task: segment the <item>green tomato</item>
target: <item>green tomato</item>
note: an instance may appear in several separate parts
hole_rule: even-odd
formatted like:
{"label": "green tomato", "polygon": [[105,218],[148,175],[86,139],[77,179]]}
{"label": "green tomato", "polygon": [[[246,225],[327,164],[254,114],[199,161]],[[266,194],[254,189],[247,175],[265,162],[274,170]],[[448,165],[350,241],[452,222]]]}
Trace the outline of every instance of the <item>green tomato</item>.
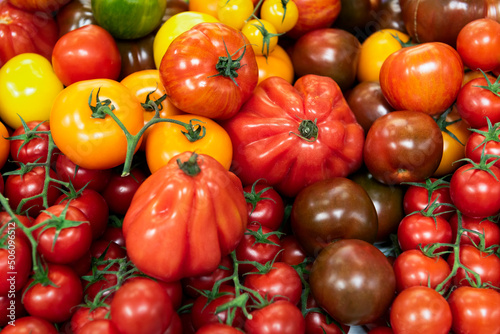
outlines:
{"label": "green tomato", "polygon": [[91,0],[91,6],[93,15],[98,24],[105,29],[110,32],[113,37],[120,39],[134,39],[143,37],[155,30],[160,24],[166,9],[167,4],[167,0]]}
{"label": "green tomato", "polygon": [[63,90],[64,86],[54,72],[50,62],[42,56],[34,53],[23,53],[12,58],[0,68],[0,118],[11,128],[16,129],[22,125],[20,118],[21,116],[25,122],[36,120],[49,120],[52,104],[58,94]]}

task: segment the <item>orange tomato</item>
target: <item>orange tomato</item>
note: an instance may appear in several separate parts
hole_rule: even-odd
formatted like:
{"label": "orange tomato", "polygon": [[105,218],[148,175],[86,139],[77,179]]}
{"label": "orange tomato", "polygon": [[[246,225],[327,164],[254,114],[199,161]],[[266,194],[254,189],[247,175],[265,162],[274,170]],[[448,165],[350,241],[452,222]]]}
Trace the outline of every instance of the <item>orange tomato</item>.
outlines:
{"label": "orange tomato", "polygon": [[190,0],[188,6],[189,11],[192,11],[204,13],[211,15],[216,18],[217,18],[217,6],[218,0]]}
{"label": "orange tomato", "polygon": [[294,79],[294,71],[292,61],[287,53],[280,45],[276,45],[274,50],[271,52],[267,58],[267,60],[265,56],[256,56],[257,63],[259,72],[258,84],[265,79],[272,76],[276,76],[280,77],[284,79],[290,83],[292,83]]}
{"label": "orange tomato", "polygon": [[9,133],[5,125],[1,122],[0,123],[0,170],[5,164],[9,156],[10,148],[10,140],[5,138],[9,137]]}
{"label": "orange tomato", "polygon": [[[121,83],[131,90],[143,105],[144,111],[144,124],[150,121],[155,114],[154,107],[145,105],[148,99],[149,94],[149,101],[157,101],[165,95],[165,89],[159,78],[159,71],[156,69],[151,69],[149,70],[143,70],[135,72],[129,75],[122,80]],[[170,116],[182,114],[184,113],[174,106],[167,98],[157,104],[161,114],[159,114],[161,118],[169,118]],[[144,151],[147,137],[152,127],[148,127],[143,136],[142,144],[140,148]]]}
{"label": "orange tomato", "polygon": [[206,130],[205,136],[198,140],[192,142],[182,133],[187,131],[184,126],[169,122],[162,122],[152,125],[146,144],[146,158],[149,169],[153,173],[169,162],[175,155],[188,151],[209,155],[221,163],[228,171],[232,161],[232,143],[230,138],[226,131],[217,123],[211,119],[201,116],[184,114],[186,115],[175,115],[168,118],[186,123],[188,123],[193,120],[192,124],[196,127],[198,124],[204,126]]}

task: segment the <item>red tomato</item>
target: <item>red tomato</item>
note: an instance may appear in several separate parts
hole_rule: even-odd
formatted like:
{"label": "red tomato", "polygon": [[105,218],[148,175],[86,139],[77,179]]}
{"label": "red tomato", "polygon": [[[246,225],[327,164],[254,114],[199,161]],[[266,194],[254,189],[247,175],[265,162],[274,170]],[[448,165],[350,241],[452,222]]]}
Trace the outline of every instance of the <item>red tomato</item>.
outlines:
{"label": "red tomato", "polygon": [[121,70],[121,56],[117,45],[111,34],[103,28],[94,24],[89,24],[71,31],[61,36],[55,45],[52,55],[52,65],[57,76],[66,87],[73,83],[79,81],[102,78],[117,80]]}
{"label": "red tomato", "polygon": [[80,334],[93,334],[97,333],[102,334],[121,334],[121,333],[114,324],[112,320],[106,319],[99,319],[101,320],[96,320],[89,322],[81,328],[81,330],[77,333]]}
{"label": "red tomato", "polygon": [[36,12],[42,11],[48,13],[55,12],[71,0],[6,0],[11,4],[15,6],[24,10]]}
{"label": "red tomato", "polygon": [[481,333],[496,334],[500,333],[500,328],[498,325],[498,319],[500,316],[500,293],[493,289],[489,289],[466,287],[459,287],[451,293],[448,298],[448,302],[450,306],[453,318],[452,329],[454,333]]}
{"label": "red tomato", "polygon": [[16,318],[15,322],[15,326],[7,326],[2,330],[2,334],[22,334],[26,333],[33,334],[58,334],[59,332],[52,323],[40,317],[34,316],[25,316],[27,317]]}
{"label": "red tomato", "polygon": [[140,270],[146,274],[167,281],[175,281],[185,277],[207,274],[215,270],[223,257],[235,249],[243,236],[247,223],[247,209],[240,180],[213,158],[207,155],[185,152],[176,156],[166,165],[147,178],[137,191],[123,221],[123,230],[129,257]]}
{"label": "red tomato", "polygon": [[[401,248],[404,251],[412,249],[418,249],[434,243],[452,243],[452,232],[450,224],[442,216],[426,216],[419,212],[414,214],[405,216],[400,223],[397,233],[398,241]],[[444,251],[447,248],[439,247],[436,252]]]}
{"label": "red tomato", "polygon": [[[185,293],[191,297],[196,298],[201,294],[197,290],[204,291],[202,290],[207,290],[212,291],[214,284],[222,279],[229,277],[233,274],[233,264],[231,258],[228,256],[224,256],[221,261],[218,267],[212,272],[206,275],[197,276],[193,276],[187,277],[182,279],[182,283]],[[231,280],[227,283],[230,284]]]}
{"label": "red tomato", "polygon": [[414,286],[404,290],[394,299],[390,312],[390,322],[394,333],[415,333],[438,334],[447,334],[451,328],[452,322],[452,313],[446,299],[433,289],[425,286]]}
{"label": "red tomato", "polygon": [[450,45],[437,42],[431,42],[404,48],[393,53],[384,61],[380,73],[380,83],[383,94],[395,110],[406,110],[419,111],[432,116],[442,114],[455,100],[462,85],[464,68],[459,55]]}
{"label": "red tomato", "polygon": [[500,169],[494,165],[489,167],[489,170],[473,168],[472,164],[468,163],[460,167],[454,172],[450,181],[450,196],[457,209],[465,215],[475,218],[483,218],[495,215],[500,211]]}
{"label": "red tomato", "polygon": [[[479,164],[482,155],[493,155],[494,157],[485,160],[488,162],[495,160],[495,155],[496,157],[500,156],[500,135],[499,126],[488,124],[489,125],[477,129],[473,129],[465,145],[465,157]],[[500,160],[496,160],[495,166],[500,167]]]}
{"label": "red tomato", "polygon": [[282,248],[282,261],[290,265],[297,265],[301,263],[305,260],[307,256],[305,252],[297,239],[294,235],[287,235],[280,240]]}
{"label": "red tomato", "polygon": [[71,318],[70,325],[71,329],[73,333],[79,333],[83,326],[92,321],[101,319],[105,319],[105,318],[109,311],[109,307],[98,307],[93,310],[87,307],[82,306],[77,309]]}
{"label": "red tomato", "polygon": [[[434,203],[438,204],[433,211],[434,214],[441,214],[443,218],[448,219],[453,213],[452,201],[450,196],[449,185],[447,182],[433,178],[429,178],[417,184],[411,184],[406,191],[403,200],[404,213],[408,215],[417,211],[427,211],[430,206]],[[429,197],[429,192],[430,194],[430,200]]]}
{"label": "red tomato", "polygon": [[308,32],[322,28],[329,28],[335,21],[339,15],[341,10],[341,0],[294,0],[298,10],[298,20],[292,29],[286,33],[293,38],[297,38]]}
{"label": "red tomato", "polygon": [[48,278],[52,284],[45,282],[38,282],[29,288],[34,279],[30,279],[23,291],[24,295],[23,302],[27,312],[31,315],[40,317],[51,322],[59,323],[68,320],[76,309],[76,306],[82,302],[83,292],[82,286],[79,278],[72,269],[64,265],[52,264],[48,264]]}
{"label": "red tomato", "polygon": [[[24,164],[36,162],[41,163],[47,162],[49,143],[48,134],[40,134],[35,131],[50,131],[50,126],[48,122],[36,121],[31,121],[26,123],[28,130],[27,132],[23,125],[13,132],[11,137],[21,136],[19,138],[11,140],[10,151],[11,158],[16,162],[20,162]],[[32,132],[29,130],[36,130]]]}
{"label": "red tomato", "polygon": [[292,197],[298,194],[301,189],[317,181],[339,176],[345,176],[358,169],[361,165],[364,133],[347,104],[338,85],[331,78],[314,75],[306,75],[298,79],[293,86],[280,77],[271,77],[261,82],[250,99],[233,118],[222,124],[233,141],[233,169],[246,186],[262,178],[282,195]]}
{"label": "red tomato", "polygon": [[181,307],[183,299],[183,294],[182,285],[180,281],[166,282],[158,280],[157,282],[159,283],[168,295],[171,301],[174,310],[176,310],[180,307]]}
{"label": "red tomato", "polygon": [[274,262],[271,269],[267,272],[263,273],[259,273],[259,270],[255,269],[249,272],[244,279],[244,286],[258,292],[263,298],[269,300],[267,301],[287,300],[296,305],[299,303],[302,291],[302,284],[300,276],[292,266],[283,262]]}
{"label": "red tomato", "polygon": [[0,67],[4,65],[7,61],[16,55],[23,53],[36,53],[41,55],[50,60],[53,48],[59,37],[57,24],[49,14],[43,13],[33,13],[14,7],[6,1],[1,1],[0,6]]}
{"label": "red tomato", "polygon": [[[476,231],[484,236],[484,247],[487,248],[496,245],[500,245],[500,227],[492,220],[484,218],[472,218],[461,214],[461,227],[471,231]],[[464,231],[461,236],[460,240],[460,244],[467,244],[479,246],[480,244],[480,238],[478,234],[468,231]],[[452,230],[452,240],[456,240],[458,225],[458,215],[454,214],[449,220]]]}
{"label": "red tomato", "polygon": [[343,334],[349,332],[350,326],[339,324],[334,321],[332,323],[331,319],[327,318],[326,312],[319,308],[316,301],[311,294],[309,294],[306,305],[309,310],[305,316],[306,334]]}
{"label": "red tomato", "polygon": [[117,170],[112,171],[108,182],[102,191],[103,196],[108,205],[110,211],[120,215],[125,215],[129,207],[133,197],[137,190],[144,181],[147,176],[140,168],[132,168],[128,176],[121,176],[121,172]]}
{"label": "red tomato", "polygon": [[473,70],[480,69],[487,73],[500,65],[500,22],[490,18],[480,18],[472,21],[466,24],[460,31],[457,37],[456,48],[466,66]]}
{"label": "red tomato", "polygon": [[78,190],[86,186],[86,188],[101,192],[108,183],[111,173],[111,169],[106,169],[102,170],[96,169],[90,169],[78,166],[74,163],[64,154],[58,154],[55,167],[58,178],[62,181],[67,182],[71,182],[75,189]]}
{"label": "red tomato", "polygon": [[148,278],[135,278],[126,282],[115,294],[110,307],[112,321],[121,334],[135,334],[139,333],[146,334],[151,334],[162,333],[167,329],[170,324],[174,311],[169,297],[162,287],[156,282]]}
{"label": "red tomato", "polygon": [[197,334],[240,334],[243,333],[239,330],[231,326],[221,323],[211,323],[203,326],[196,331]]}
{"label": "red tomato", "polygon": [[0,239],[0,295],[5,296],[9,295],[15,291],[21,290],[27,282],[32,269],[32,260],[30,244],[20,235],[16,236],[14,229],[10,229],[10,224],[7,228],[8,233],[6,238]]}
{"label": "red tomato", "polygon": [[33,232],[33,233],[38,242],[37,250],[49,263],[64,264],[68,264],[81,258],[89,249],[92,242],[92,230],[87,218],[81,210],[75,207],[58,204],[50,207],[38,215],[34,222],[34,225],[43,224]]}
{"label": "red tomato", "polygon": [[93,242],[90,249],[92,257],[97,258],[103,256],[103,260],[114,259],[125,258],[127,254],[125,249],[117,244],[113,241],[101,239],[94,241]]}
{"label": "red tomato", "polygon": [[299,308],[289,301],[280,300],[262,308],[251,312],[252,318],[246,320],[244,329],[247,334],[292,334],[305,333],[305,320]]}
{"label": "red tomato", "polygon": [[[459,260],[462,265],[476,273],[479,277],[482,283],[488,283],[495,287],[500,287],[500,259],[496,254],[489,252],[483,252],[474,246],[470,245],[461,245],[459,252]],[[463,268],[459,268],[456,275],[453,277],[452,282],[457,286],[471,286],[468,279],[479,284],[473,274],[465,271]],[[448,258],[448,262],[452,267],[455,259],[453,255]]]}
{"label": "red tomato", "polygon": [[[17,213],[24,212],[35,218],[43,208],[45,210],[43,196],[39,196],[43,192],[46,175],[45,171],[45,167],[40,166],[36,166],[24,173],[18,170],[20,174],[12,174],[7,177],[5,184],[5,195],[9,200],[9,204]],[[57,187],[59,186],[54,182],[49,182],[48,191],[44,195],[47,199],[47,205],[50,206],[54,204],[57,198],[61,195],[61,191]],[[57,177],[55,172],[51,169],[48,170],[51,178],[56,179]],[[33,197],[38,196],[27,201],[22,205],[20,205],[22,200]]]}
{"label": "red tomato", "polygon": [[249,41],[241,32],[222,23],[201,23],[181,34],[171,43],[162,59],[159,67],[160,77],[169,100],[182,111],[215,119],[227,119],[235,115],[239,110],[241,106],[251,95],[258,81],[258,69],[253,49],[248,47]]}
{"label": "red tomato", "polygon": [[[84,288],[85,298],[92,302],[94,301],[98,293],[109,288],[116,286],[118,282],[118,278],[116,274],[112,273],[102,274],[98,274],[98,277],[94,276],[95,269],[92,269],[84,275],[89,276],[96,279],[89,280],[82,280],[82,284]],[[110,289],[102,293],[101,297],[107,297],[108,304],[115,292]],[[113,265],[105,271],[111,272],[118,272],[119,268],[117,265]],[[104,271],[108,265],[97,265],[96,270]]]}
{"label": "red tomato", "polygon": [[0,296],[0,326],[5,329],[9,328],[14,326],[7,326],[12,320],[16,319],[16,321],[26,315],[26,312],[22,303],[22,296],[19,292],[14,295],[8,295],[8,294]]}
{"label": "red tomato", "polygon": [[435,288],[450,274],[451,269],[447,262],[441,256],[429,257],[424,254],[420,249],[411,249],[403,252],[395,259],[393,266],[396,277],[396,289],[398,293],[412,286],[430,286],[431,288]]}
{"label": "red tomato", "polygon": [[271,187],[264,184],[257,184],[257,180],[254,184],[245,186],[243,189],[248,209],[248,222],[257,222],[264,226],[269,228],[272,230],[277,230],[282,223],[285,207],[282,199],[278,192]]}

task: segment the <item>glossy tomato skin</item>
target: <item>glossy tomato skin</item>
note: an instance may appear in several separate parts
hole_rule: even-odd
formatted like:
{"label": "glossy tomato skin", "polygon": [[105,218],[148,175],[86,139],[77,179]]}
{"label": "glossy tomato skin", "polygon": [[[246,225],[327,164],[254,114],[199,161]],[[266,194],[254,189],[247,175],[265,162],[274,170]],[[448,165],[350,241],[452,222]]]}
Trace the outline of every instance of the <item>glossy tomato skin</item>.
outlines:
{"label": "glossy tomato skin", "polygon": [[330,323],[330,319],[327,319],[327,316],[323,310],[321,312],[314,310],[318,308],[317,303],[310,293],[307,299],[307,308],[311,310],[305,315],[306,331],[307,334],[337,334],[348,333],[350,329],[350,326],[340,324],[340,328],[337,323],[333,322]]}
{"label": "glossy tomato skin", "polygon": [[71,31],[59,38],[54,47],[52,55],[52,63],[55,73],[64,85],[68,86],[74,82],[92,79],[103,78],[117,80],[121,69],[121,56],[115,41],[109,32],[97,25],[89,24]]}
{"label": "glossy tomato skin", "polygon": [[247,319],[245,323],[244,329],[247,334],[305,334],[305,321],[300,309],[289,301],[281,300],[282,301],[277,301],[263,308],[251,312],[252,319]]}
{"label": "glossy tomato skin", "polygon": [[147,334],[162,333],[167,329],[171,321],[174,311],[170,298],[160,285],[160,284],[153,280],[148,278],[137,277],[130,280],[120,287],[113,298],[110,307],[112,323],[118,328],[119,332],[124,334],[141,333]]}
{"label": "glossy tomato skin", "polygon": [[281,226],[285,211],[285,206],[282,198],[276,190],[262,183],[252,185],[248,185],[243,188],[247,202],[248,212],[248,222],[257,222],[266,227],[272,230],[277,230]]}
{"label": "glossy tomato skin", "polygon": [[456,333],[487,333],[496,334],[500,333],[500,329],[497,324],[497,320],[500,315],[500,295],[497,291],[493,289],[466,287],[459,287],[451,293],[448,299],[453,318],[452,330]]}
{"label": "glossy tomato skin", "polygon": [[6,229],[9,231],[8,235],[0,244],[0,295],[7,296],[16,291],[20,291],[25,285],[32,270],[31,249],[30,245],[22,235],[17,236],[13,229]]}
{"label": "glossy tomato skin", "polygon": [[449,332],[452,324],[452,314],[449,306],[445,298],[436,291],[426,286],[415,286],[404,290],[396,297],[392,305],[390,313],[390,321],[392,329],[396,333],[420,333],[445,334]]}
{"label": "glossy tomato skin", "polygon": [[4,123],[0,122],[0,137],[1,135],[0,142],[0,170],[6,164],[8,159],[10,155],[10,151],[11,141],[5,138],[9,137],[10,133]]}
{"label": "glossy tomato skin", "polygon": [[[212,290],[215,283],[219,281],[232,275],[233,271],[233,264],[230,256],[224,256],[221,261],[218,267],[212,272],[206,275],[196,276],[190,276],[182,279],[181,281],[183,288],[184,292],[189,296],[195,298],[201,294],[197,290],[203,291],[204,290]],[[227,283],[230,284],[229,280]]]}
{"label": "glossy tomato skin", "polygon": [[95,333],[108,334],[120,334],[120,333],[117,328],[110,319],[98,319],[100,320],[95,320],[90,322],[83,326],[79,333],[80,334],[91,334]]}
{"label": "glossy tomato skin", "polygon": [[[359,168],[361,164],[364,133],[344,99],[339,87],[331,78],[314,75],[307,75],[298,79],[293,86],[281,78],[273,77],[264,80],[256,89],[252,96],[235,116],[222,124],[228,133],[233,143],[233,169],[245,186],[263,178],[283,196],[293,197],[304,187],[317,181],[329,178],[346,176]],[[313,137],[315,126],[318,131]]]}
{"label": "glossy tomato skin", "polygon": [[455,101],[462,84],[464,68],[460,56],[450,45],[434,42],[404,48],[389,55],[382,65],[379,78],[382,91],[389,103],[397,110],[408,110],[419,111],[432,116],[441,114]]}
{"label": "glossy tomato skin", "polygon": [[[8,294],[2,295],[0,297],[0,305],[1,309],[0,314],[0,325],[4,330],[8,330],[9,327],[14,327],[8,325],[11,320],[11,311],[15,314],[17,320],[21,319],[21,318],[26,316],[26,312],[22,303],[21,298],[22,297],[20,291],[14,295],[9,296]],[[13,301],[14,305],[11,305],[11,300]]]}
{"label": "glossy tomato skin", "polygon": [[312,293],[319,306],[326,310],[335,320],[347,325],[358,325],[370,323],[376,320],[387,311],[393,299],[396,285],[394,272],[392,267],[385,255],[373,245],[361,240],[353,239],[341,239],[327,245],[314,261],[309,278]]}
{"label": "glossy tomato skin", "polygon": [[321,0],[317,1],[307,0],[293,0],[297,6],[299,15],[296,23],[292,29],[286,33],[287,35],[295,39],[296,39],[308,32],[319,29],[330,27],[339,16],[341,9],[341,0]]}
{"label": "glossy tomato skin", "polygon": [[[468,138],[466,142],[465,149],[465,157],[468,158],[477,163],[481,162],[481,157],[484,148],[484,155],[492,155],[494,156],[486,160],[489,162],[492,161],[496,158],[494,157],[500,155],[500,133],[498,139],[492,137],[491,140],[486,140],[485,134],[491,136],[493,129],[486,126],[478,128],[478,130],[483,132],[481,133],[473,131]],[[498,168],[500,165],[500,161],[496,160],[495,164]]]}
{"label": "glossy tomato skin", "polygon": [[[195,275],[205,275],[216,269],[222,257],[234,250],[244,234],[247,224],[247,209],[240,180],[209,155],[196,155],[191,152],[184,152],[146,179],[137,191],[124,219],[123,228],[128,254],[130,258],[143,272],[168,282]],[[187,161],[198,165],[200,172],[192,177],[179,167],[177,159],[184,168]]]}
{"label": "glossy tomato skin", "polygon": [[324,29],[318,29],[308,32],[297,40],[292,47],[291,58],[294,68],[296,76],[299,77],[309,74],[321,75],[331,77],[340,87],[344,91],[351,87],[355,81],[357,71],[359,54],[361,45],[357,38],[352,34],[344,30],[335,28],[326,28]]}
{"label": "glossy tomato skin", "polygon": [[[11,140],[10,151],[11,158],[15,161],[25,164],[35,162],[42,163],[47,162],[49,142],[48,134],[42,134],[34,133],[29,135],[26,140],[19,139]],[[30,130],[36,129],[36,131],[50,131],[50,127],[49,122],[32,121],[25,123]],[[12,133],[12,137],[27,134],[23,126],[21,126]]]}
{"label": "glossy tomato skin", "polygon": [[[463,231],[460,238],[460,244],[480,245],[480,234],[484,235],[484,246],[487,248],[496,245],[500,245],[500,228],[492,219],[472,218],[461,214],[461,227],[469,231]],[[459,218],[455,212],[449,220],[452,230],[452,240],[456,240]],[[476,233],[470,231],[475,231],[479,233],[479,235]]]}
{"label": "glossy tomato skin", "polygon": [[79,190],[85,186],[89,189],[92,189],[98,192],[102,191],[108,182],[111,174],[111,169],[90,169],[78,166],[74,163],[64,154],[58,154],[57,156],[55,168],[58,179],[64,182],[71,182],[75,189],[75,190]]}
{"label": "glossy tomato skin", "polygon": [[[434,178],[429,178],[423,182],[409,185],[404,194],[403,201],[404,212],[406,216],[419,211],[428,211],[429,207],[434,203],[435,207],[432,212],[440,215],[447,220],[452,216],[453,212],[452,199],[451,201],[449,185]],[[432,194],[428,194],[430,190]]]}
{"label": "glossy tomato skin", "polygon": [[[452,232],[450,224],[441,216],[436,216],[434,217],[425,215],[420,212],[410,215],[405,216],[400,223],[397,233],[399,245],[403,251],[411,249],[418,249],[427,245],[435,243],[452,243]],[[441,247],[436,250],[438,252],[447,249],[445,248]]]}
{"label": "glossy tomato skin", "polygon": [[97,24],[94,17],[92,13],[91,2],[90,0],[76,0],[69,2],[60,9],[55,16],[56,21],[59,29],[59,36],[61,36],[68,32],[76,29],[88,24]]}
{"label": "glossy tomato skin", "polygon": [[378,219],[375,207],[367,192],[358,184],[348,178],[334,178],[317,182],[304,188],[295,198],[292,208],[291,217],[291,226],[295,236],[308,255],[315,256],[331,242],[338,239],[360,239],[372,243],[376,240],[378,225]]}
{"label": "glossy tomato skin", "polygon": [[52,17],[48,14],[42,13],[34,13],[15,7],[7,1],[3,1],[0,5],[0,15],[2,23],[0,26],[0,67],[17,54],[26,53],[36,53],[41,55],[50,60],[53,48],[58,38],[58,28],[56,23]]}
{"label": "glossy tomato skin", "polygon": [[57,323],[69,320],[71,316],[76,309],[76,306],[82,302],[83,292],[82,286],[79,278],[73,270],[67,266],[54,264],[48,264],[48,277],[55,286],[49,285],[44,286],[39,282],[29,289],[27,288],[33,279],[30,279],[23,291],[24,295],[23,300],[24,305],[29,314],[34,316],[38,316],[48,321]]}
{"label": "glossy tomato skin", "polygon": [[8,326],[3,329],[1,333],[10,334],[28,333],[33,334],[55,334],[59,333],[55,326],[49,321],[37,316],[26,316],[18,318],[15,322],[15,326]]}
{"label": "glossy tomato skin", "polygon": [[423,112],[413,111],[394,111],[377,119],[372,125],[366,136],[364,148],[364,163],[372,175],[379,181],[386,184],[401,184],[401,182],[411,182],[422,181],[432,175],[440,163],[443,150],[443,139],[439,128],[433,118]]}
{"label": "glossy tomato skin", "polygon": [[[238,112],[242,105],[251,95],[258,81],[258,69],[253,49],[248,47],[249,41],[245,36],[235,29],[221,23],[201,23],[178,36],[170,45],[165,53],[159,66],[160,78],[164,86],[168,97],[172,103],[182,111],[220,120],[230,118]],[[233,73],[227,77],[227,70],[220,70],[216,69],[217,64],[225,62],[220,57],[231,58],[233,62],[240,57],[239,65],[231,71],[236,72],[237,76]]]}
{"label": "glossy tomato skin", "polygon": [[211,323],[203,326],[198,329],[197,334],[239,334],[242,332],[241,331],[231,326],[221,323]]}
{"label": "glossy tomato skin", "polygon": [[480,128],[488,125],[486,117],[494,124],[500,121],[500,97],[499,97],[489,90],[479,86],[489,86],[486,77],[474,79],[465,84],[461,89],[457,97],[456,106],[461,117],[467,121],[472,128]]}
{"label": "glossy tomato skin", "polygon": [[101,319],[105,319],[106,315],[109,311],[109,307],[98,307],[93,310],[87,307],[83,306],[77,309],[71,317],[70,326],[73,333],[79,333],[82,327],[86,325],[87,323],[92,321]]}
{"label": "glossy tomato skin", "polygon": [[[112,118],[108,115],[103,118],[93,118],[89,103],[89,99],[92,93],[91,105],[96,106],[96,93],[99,88],[99,98],[101,102],[109,99],[114,107],[114,113],[132,135],[137,134],[143,125],[144,119],[142,106],[135,96],[123,85],[116,81],[108,79],[92,79],[78,82],[65,88],[57,97],[53,104],[50,116],[52,126],[51,130],[54,141],[63,154],[76,164],[85,168],[94,169],[108,169],[122,164],[125,160],[127,143],[124,132]],[[88,140],[82,141],[82,137]]]}
{"label": "glossy tomato skin", "polygon": [[136,192],[147,177],[147,174],[139,168],[137,167],[131,169],[130,174],[126,176],[121,176],[120,172],[116,170],[112,171],[108,182],[101,193],[109,208],[110,212],[121,215],[125,215]]}
{"label": "glossy tomato skin", "polygon": [[[480,251],[479,249],[472,245],[465,244],[460,246],[459,253],[459,259],[461,264],[467,268],[477,273],[482,283],[488,283],[495,287],[500,287],[500,258],[493,253]],[[470,286],[472,285],[469,280],[478,284],[474,275],[466,271],[462,268],[459,268],[456,275],[452,278],[452,283],[457,286]],[[447,260],[450,266],[454,265],[455,257],[451,256]]]}
{"label": "glossy tomato skin", "polygon": [[281,77],[290,83],[293,83],[295,73],[292,61],[290,57],[286,51],[278,44],[272,52],[270,52],[268,56],[256,56],[256,59],[259,72],[259,76],[257,85],[261,83],[265,79],[272,76],[277,76]]}

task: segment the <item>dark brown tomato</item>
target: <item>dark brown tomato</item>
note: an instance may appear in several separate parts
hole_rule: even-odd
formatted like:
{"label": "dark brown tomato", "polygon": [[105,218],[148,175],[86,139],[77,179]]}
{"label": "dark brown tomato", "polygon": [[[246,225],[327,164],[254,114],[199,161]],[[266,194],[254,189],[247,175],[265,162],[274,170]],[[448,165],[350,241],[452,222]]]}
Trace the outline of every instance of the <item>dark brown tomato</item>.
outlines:
{"label": "dark brown tomato", "polygon": [[68,32],[89,24],[97,24],[93,16],[92,11],[91,4],[91,0],[73,0],[68,3],[61,8],[57,13],[55,17],[59,30],[59,36],[61,36]]}
{"label": "dark brown tomato", "polygon": [[291,215],[291,225],[294,234],[306,253],[311,256],[315,256],[331,242],[337,239],[361,239],[371,243],[375,241],[378,227],[376,210],[368,194],[360,185],[349,179],[338,177],[317,182],[301,190],[294,200]]}
{"label": "dark brown tomato", "polygon": [[390,306],[395,294],[396,281],[392,266],[387,258],[379,249],[363,240],[349,239],[343,239],[331,243],[318,255],[313,264],[309,279],[311,290],[319,306],[326,310],[336,321],[348,325],[360,325],[370,323],[376,320],[384,314]]}
{"label": "dark brown tomato", "polygon": [[381,0],[341,0],[341,10],[339,16],[335,22],[334,27],[346,30],[354,34],[359,40],[363,41],[372,33],[377,29],[377,25],[373,15],[379,8]]}

